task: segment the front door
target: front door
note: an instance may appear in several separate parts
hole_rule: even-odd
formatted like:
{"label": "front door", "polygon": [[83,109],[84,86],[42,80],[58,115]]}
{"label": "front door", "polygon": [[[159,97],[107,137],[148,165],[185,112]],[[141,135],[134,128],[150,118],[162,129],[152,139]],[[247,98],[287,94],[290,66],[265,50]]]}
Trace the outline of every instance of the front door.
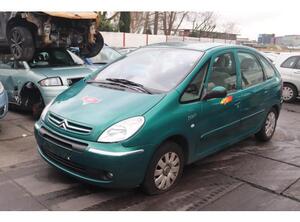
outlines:
{"label": "front door", "polygon": [[227,51],[213,56],[204,86],[204,93],[210,91],[217,86],[222,86],[227,89],[227,98],[216,98],[201,102],[201,113],[199,116],[198,121],[199,125],[197,130],[198,134],[198,156],[205,156],[218,150],[236,141],[237,136],[239,132],[240,121],[239,114],[241,93],[239,89],[239,80],[236,67],[236,60],[233,51]]}

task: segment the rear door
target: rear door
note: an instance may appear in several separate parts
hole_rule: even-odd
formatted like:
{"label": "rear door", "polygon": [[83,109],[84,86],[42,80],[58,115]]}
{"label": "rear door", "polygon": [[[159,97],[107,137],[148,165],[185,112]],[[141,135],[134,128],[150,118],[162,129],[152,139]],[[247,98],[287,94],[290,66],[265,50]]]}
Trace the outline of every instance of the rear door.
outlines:
{"label": "rear door", "polygon": [[238,51],[237,54],[239,64],[238,64],[242,82],[242,93],[240,97],[241,102],[240,107],[241,126],[240,131],[242,135],[249,135],[257,131],[261,126],[265,117],[266,112],[265,97],[269,92],[266,88],[266,83],[264,73],[261,64],[258,59],[256,54],[248,51]]}

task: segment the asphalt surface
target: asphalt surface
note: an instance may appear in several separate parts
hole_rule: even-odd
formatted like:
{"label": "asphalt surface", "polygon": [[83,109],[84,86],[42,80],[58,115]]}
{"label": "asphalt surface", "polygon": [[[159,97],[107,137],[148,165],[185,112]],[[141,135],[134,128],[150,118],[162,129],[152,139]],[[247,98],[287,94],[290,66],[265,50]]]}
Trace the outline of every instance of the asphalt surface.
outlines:
{"label": "asphalt surface", "polygon": [[237,144],[225,150],[184,168],[184,176],[176,188],[165,194],[157,196],[148,196],[142,193],[139,188],[128,190],[104,189],[84,184],[62,174],[43,161],[37,152],[33,131],[34,120],[28,114],[13,112],[9,112],[7,117],[0,122],[0,210],[146,210],[277,210],[300,210],[300,100],[293,104],[284,104],[273,140],[267,143],[259,143],[252,137]]}

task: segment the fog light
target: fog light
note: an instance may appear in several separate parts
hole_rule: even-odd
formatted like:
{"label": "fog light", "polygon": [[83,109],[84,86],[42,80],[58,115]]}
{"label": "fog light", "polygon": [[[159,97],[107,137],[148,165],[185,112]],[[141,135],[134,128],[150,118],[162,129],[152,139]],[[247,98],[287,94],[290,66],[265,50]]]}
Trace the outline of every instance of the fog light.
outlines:
{"label": "fog light", "polygon": [[114,175],[112,174],[114,173],[108,172],[107,171],[106,176],[108,179],[112,179]]}

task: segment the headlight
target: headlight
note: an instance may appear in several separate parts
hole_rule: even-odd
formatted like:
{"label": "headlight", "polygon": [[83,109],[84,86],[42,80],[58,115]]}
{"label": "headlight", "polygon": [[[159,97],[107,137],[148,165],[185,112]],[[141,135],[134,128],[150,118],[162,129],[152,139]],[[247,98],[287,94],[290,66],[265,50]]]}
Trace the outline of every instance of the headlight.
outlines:
{"label": "headlight", "polygon": [[135,117],[124,120],[117,123],[105,130],[101,135],[98,140],[98,142],[107,142],[105,143],[119,142],[127,139],[134,135],[142,126],[143,125],[145,120],[143,116],[137,116],[139,117]]}
{"label": "headlight", "polygon": [[45,118],[47,114],[50,107],[54,101],[54,98],[44,109],[40,117],[42,120],[43,121],[45,121]]}
{"label": "headlight", "polygon": [[0,94],[3,93],[4,89],[4,88],[1,82],[0,83]]}
{"label": "headlight", "polygon": [[45,87],[52,86],[62,86],[62,82],[60,78],[58,77],[50,77],[52,78],[47,78],[40,81],[39,83],[40,85]]}

